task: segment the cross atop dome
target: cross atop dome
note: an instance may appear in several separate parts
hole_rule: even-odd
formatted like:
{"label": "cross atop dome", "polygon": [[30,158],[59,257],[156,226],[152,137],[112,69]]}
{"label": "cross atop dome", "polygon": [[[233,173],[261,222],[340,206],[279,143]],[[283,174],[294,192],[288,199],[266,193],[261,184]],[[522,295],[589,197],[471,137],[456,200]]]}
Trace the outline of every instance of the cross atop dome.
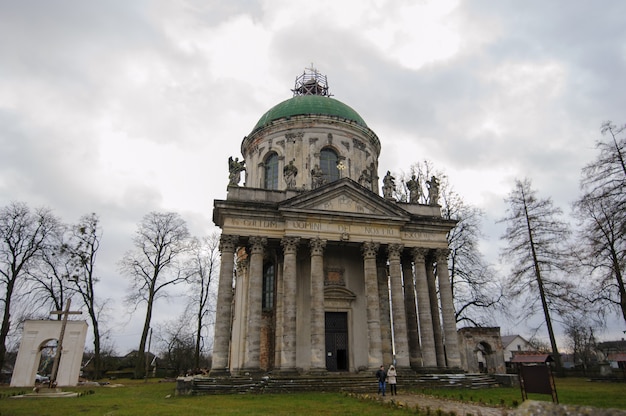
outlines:
{"label": "cross atop dome", "polygon": [[295,81],[295,85],[293,90],[294,96],[310,95],[331,96],[328,90],[327,76],[323,75],[314,67],[312,62],[311,67],[305,69],[302,75],[298,76]]}

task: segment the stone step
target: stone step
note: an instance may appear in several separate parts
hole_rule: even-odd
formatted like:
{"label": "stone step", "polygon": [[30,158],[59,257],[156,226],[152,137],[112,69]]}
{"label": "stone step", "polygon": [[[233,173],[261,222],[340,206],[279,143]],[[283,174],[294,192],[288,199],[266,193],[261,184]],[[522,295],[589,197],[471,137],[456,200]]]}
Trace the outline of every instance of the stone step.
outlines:
{"label": "stone step", "polygon": [[[200,376],[181,378],[177,379],[177,394],[233,394],[256,393],[275,393],[319,391],[335,392],[339,391],[362,392],[373,392],[377,390],[377,382],[373,374],[330,373],[326,375],[310,375],[292,376],[270,375],[259,377],[214,377]],[[493,376],[482,374],[407,374],[398,377],[398,388],[403,389],[451,388],[469,388],[474,389],[495,387],[499,385]]]}

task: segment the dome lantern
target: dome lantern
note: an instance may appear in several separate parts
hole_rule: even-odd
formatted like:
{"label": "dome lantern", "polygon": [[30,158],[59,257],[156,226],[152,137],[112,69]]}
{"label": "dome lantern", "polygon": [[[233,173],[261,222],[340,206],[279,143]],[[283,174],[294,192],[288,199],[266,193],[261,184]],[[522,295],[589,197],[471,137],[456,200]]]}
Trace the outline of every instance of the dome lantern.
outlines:
{"label": "dome lantern", "polygon": [[296,77],[294,89],[291,91],[294,93],[294,97],[297,96],[308,95],[331,96],[328,89],[327,77],[319,72],[312,64],[311,67],[305,69],[302,75]]}

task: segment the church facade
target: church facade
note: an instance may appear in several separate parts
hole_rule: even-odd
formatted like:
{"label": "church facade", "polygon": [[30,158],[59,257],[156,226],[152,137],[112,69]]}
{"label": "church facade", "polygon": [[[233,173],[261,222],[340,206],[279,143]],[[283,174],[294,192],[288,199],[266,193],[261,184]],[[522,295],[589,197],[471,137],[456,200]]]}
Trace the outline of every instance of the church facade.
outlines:
{"label": "church facade", "polygon": [[396,200],[394,179],[388,171],[381,181],[378,173],[381,142],[355,110],[329,95],[326,78],[315,70],[306,70],[296,81],[293,97],[275,106],[262,116],[241,145],[242,158],[229,159],[230,178],[226,200],[214,200],[213,220],[222,230],[220,245],[221,259],[211,375],[224,375],[266,372],[300,373],[355,372],[370,370],[395,362],[397,369],[421,371],[459,368],[461,364],[447,261],[448,249],[446,235],[455,223],[442,217],[438,201],[436,178],[431,178],[428,204],[419,203],[413,187],[407,203]]}

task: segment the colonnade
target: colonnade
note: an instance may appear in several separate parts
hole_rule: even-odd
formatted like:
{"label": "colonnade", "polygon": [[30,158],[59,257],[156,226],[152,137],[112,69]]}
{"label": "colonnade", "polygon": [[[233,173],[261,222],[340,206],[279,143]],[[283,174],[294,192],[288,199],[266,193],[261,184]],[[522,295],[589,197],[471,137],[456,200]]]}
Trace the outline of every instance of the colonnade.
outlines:
{"label": "colonnade", "polygon": [[[386,250],[381,250],[381,244],[374,242],[363,242],[361,247],[367,316],[368,346],[368,367],[373,370],[395,358],[397,368],[460,368],[461,363],[456,331],[456,323],[447,263],[448,249],[408,248],[396,243],[386,245]],[[282,268],[277,284],[277,294],[275,348],[275,371],[294,372],[296,368],[297,253],[300,246],[304,246],[299,237],[283,237],[280,242],[283,252]],[[247,284],[236,287],[247,292],[240,298],[246,300],[243,360],[237,371],[260,371],[262,311],[263,254],[267,244],[267,238],[249,237],[248,242]],[[230,374],[230,348],[233,313],[233,280],[238,236],[222,235],[220,242],[221,262],[211,375]],[[310,341],[311,357],[308,372],[326,371],[324,288],[324,252],[328,241],[318,238],[307,240],[310,256]]]}

